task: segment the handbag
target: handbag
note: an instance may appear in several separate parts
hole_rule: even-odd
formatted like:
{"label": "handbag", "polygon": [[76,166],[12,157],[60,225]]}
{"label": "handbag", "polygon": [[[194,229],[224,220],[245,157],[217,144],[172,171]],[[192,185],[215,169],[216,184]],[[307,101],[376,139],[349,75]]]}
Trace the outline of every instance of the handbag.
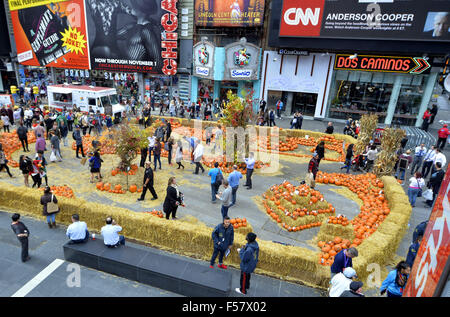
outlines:
{"label": "handbag", "polygon": [[53,195],[52,193],[51,200],[48,204],[47,202],[47,212],[48,214],[52,214],[58,212],[59,210],[58,204],[53,202]]}
{"label": "handbag", "polygon": [[422,197],[423,194],[422,189],[420,186],[419,182],[420,181],[416,180],[419,188],[419,191],[417,197]]}
{"label": "handbag", "polygon": [[422,194],[423,198],[426,200],[432,200],[433,198],[433,193],[432,189],[429,189],[425,190]]}

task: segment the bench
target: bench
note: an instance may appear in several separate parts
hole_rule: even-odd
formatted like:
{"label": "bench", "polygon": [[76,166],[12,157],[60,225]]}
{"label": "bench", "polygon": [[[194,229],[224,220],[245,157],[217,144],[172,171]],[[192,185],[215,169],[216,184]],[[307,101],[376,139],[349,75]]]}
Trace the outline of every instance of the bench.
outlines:
{"label": "bench", "polygon": [[148,285],[189,297],[221,297],[230,296],[232,272],[216,269],[210,269],[208,264],[202,264],[167,255],[160,251],[153,250],[149,248],[143,250],[128,245],[115,248],[107,248],[101,239],[96,239],[83,244],[72,244],[66,243],[63,247],[65,260],[74,263]]}

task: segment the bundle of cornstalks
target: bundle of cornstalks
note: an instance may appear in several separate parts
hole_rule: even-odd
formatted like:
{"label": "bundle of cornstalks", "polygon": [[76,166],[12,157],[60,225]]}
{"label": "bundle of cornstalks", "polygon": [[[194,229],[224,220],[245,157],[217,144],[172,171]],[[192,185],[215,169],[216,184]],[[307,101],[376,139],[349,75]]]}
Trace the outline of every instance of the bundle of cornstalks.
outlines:
{"label": "bundle of cornstalks", "polygon": [[372,140],[373,135],[377,127],[378,121],[378,115],[366,114],[361,117],[360,122],[361,131],[360,131],[355,147],[355,155],[362,154],[365,149],[369,144],[370,140]]}
{"label": "bundle of cornstalks", "polygon": [[396,152],[400,145],[400,141],[405,137],[405,131],[401,129],[396,129],[386,128],[383,132],[381,143],[382,150],[378,156],[375,162],[373,172],[377,177],[392,175],[395,164],[397,159]]}

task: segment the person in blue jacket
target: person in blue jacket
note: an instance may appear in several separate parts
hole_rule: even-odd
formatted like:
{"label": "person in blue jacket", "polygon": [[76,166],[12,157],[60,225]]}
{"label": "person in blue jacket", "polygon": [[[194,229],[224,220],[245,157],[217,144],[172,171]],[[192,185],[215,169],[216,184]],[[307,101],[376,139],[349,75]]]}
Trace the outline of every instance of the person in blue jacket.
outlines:
{"label": "person in blue jacket", "polygon": [[91,157],[90,156],[89,163],[91,175],[91,183],[94,183],[94,175],[99,181],[102,179],[100,173],[101,163],[103,162],[98,151],[95,151]]}
{"label": "person in blue jacket", "polygon": [[240,267],[241,271],[240,280],[240,288],[236,288],[235,291],[241,294],[246,295],[250,285],[250,279],[251,275],[254,271],[258,262],[259,252],[259,244],[255,241],[257,236],[252,232],[247,234],[246,239],[248,243],[241,249],[238,249],[239,255],[241,260]]}
{"label": "person in blue jacket", "polygon": [[406,263],[412,268],[414,262],[417,255],[418,250],[423,237],[422,235],[419,235],[416,241],[410,245],[407,255],[406,259]]}
{"label": "person in blue jacket", "polygon": [[220,169],[219,168],[219,164],[220,163],[216,162],[214,164],[214,168],[210,170],[208,174],[211,178],[211,186],[212,198],[212,202],[215,203],[216,201],[216,196],[218,192],[218,190],[222,182],[223,178],[223,176]]}
{"label": "person in blue jacket", "polygon": [[400,261],[397,265],[395,269],[390,272],[387,277],[383,282],[380,289],[380,294],[383,295],[387,292],[387,297],[402,297],[403,291],[406,285],[408,277],[411,271],[410,266],[404,261]]}
{"label": "person in blue jacket", "polygon": [[337,274],[343,272],[343,270],[347,267],[352,267],[352,258],[356,257],[358,256],[358,252],[356,248],[352,247],[352,248],[342,250],[335,256],[334,261],[331,267],[331,278],[332,278]]}
{"label": "person in blue jacket", "polygon": [[428,222],[428,220],[426,220],[417,225],[413,233],[412,243],[415,243],[417,240],[419,236],[423,236],[425,232]]}
{"label": "person in blue jacket", "polygon": [[214,267],[215,260],[219,254],[219,263],[218,267],[223,269],[227,269],[227,266],[223,264],[223,259],[226,251],[232,248],[234,240],[234,230],[231,224],[230,219],[227,215],[221,224],[217,225],[212,233],[212,237],[214,244],[214,249],[212,257],[210,263],[210,268]]}

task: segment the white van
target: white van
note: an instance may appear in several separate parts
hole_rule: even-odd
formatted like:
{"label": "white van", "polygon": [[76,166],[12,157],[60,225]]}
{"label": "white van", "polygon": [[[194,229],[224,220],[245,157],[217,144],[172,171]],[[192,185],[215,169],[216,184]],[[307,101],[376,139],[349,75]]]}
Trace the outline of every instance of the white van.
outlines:
{"label": "white van", "polygon": [[118,117],[120,117],[123,111],[125,111],[125,107],[119,104],[116,88],[99,87],[78,85],[63,84],[59,85],[47,86],[48,103],[50,108],[53,108],[59,111],[63,110],[64,106],[68,110],[72,110],[74,105],[83,112],[88,112],[92,109],[95,114],[98,110],[102,114]]}

